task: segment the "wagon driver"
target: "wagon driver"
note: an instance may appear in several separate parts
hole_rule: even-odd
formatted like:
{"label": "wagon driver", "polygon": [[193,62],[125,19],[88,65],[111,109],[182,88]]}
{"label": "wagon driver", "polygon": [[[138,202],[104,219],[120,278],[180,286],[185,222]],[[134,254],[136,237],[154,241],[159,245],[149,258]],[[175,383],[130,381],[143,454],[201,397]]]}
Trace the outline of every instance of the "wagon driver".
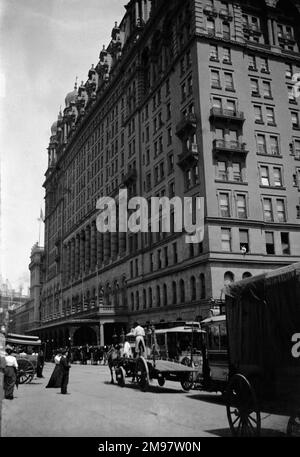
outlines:
{"label": "wagon driver", "polygon": [[9,346],[6,347],[5,366],[6,364],[4,371],[4,389],[5,399],[7,399],[11,400],[15,397],[13,397],[14,387],[16,383],[17,377],[18,364],[16,358],[12,355],[11,355],[13,351],[13,348]]}
{"label": "wagon driver", "polygon": [[144,339],[145,335],[145,331],[143,327],[141,326],[140,326],[138,322],[135,322],[134,325],[133,335],[135,336],[135,350],[136,354],[141,353],[145,353],[146,351],[145,343]]}

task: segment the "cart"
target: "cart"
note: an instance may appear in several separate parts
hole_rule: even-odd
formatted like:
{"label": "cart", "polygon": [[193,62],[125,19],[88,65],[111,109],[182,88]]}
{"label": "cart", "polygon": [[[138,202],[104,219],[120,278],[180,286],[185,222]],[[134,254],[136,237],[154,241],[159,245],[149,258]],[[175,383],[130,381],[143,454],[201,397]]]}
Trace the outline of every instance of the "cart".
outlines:
{"label": "cart", "polygon": [[[151,334],[146,335],[146,354],[140,354],[133,358],[119,357],[115,363],[115,371],[117,382],[123,388],[126,383],[126,378],[130,378],[134,382],[140,387],[142,391],[146,391],[152,380],[157,380],[159,386],[164,386],[166,380],[180,383],[184,391],[189,391],[193,385],[195,373],[197,373],[202,361],[201,354],[194,354],[198,349],[192,350],[193,346],[193,341],[197,343],[197,336],[202,338],[203,331],[198,328],[194,329],[190,327],[177,327],[173,328],[156,330],[152,328]],[[184,334],[186,345],[185,351],[174,343],[178,342]],[[197,360],[197,355],[200,361],[199,365],[193,362],[193,358]],[[188,343],[192,343],[191,348],[188,352]],[[130,339],[133,335],[130,333],[126,336]]]}
{"label": "cart", "polygon": [[38,352],[42,343],[39,337],[8,333],[6,339],[6,343],[13,347],[14,351],[14,356],[16,357],[18,364],[18,384],[30,383],[33,379],[36,373],[37,365]]}
{"label": "cart", "polygon": [[300,294],[300,262],[286,267],[232,284],[226,290],[226,318],[228,341],[227,367],[228,381],[225,392],[226,407],[230,430],[234,436],[259,436],[261,431],[261,411],[271,414],[279,414],[290,416],[287,433],[291,435],[299,435],[300,429]]}

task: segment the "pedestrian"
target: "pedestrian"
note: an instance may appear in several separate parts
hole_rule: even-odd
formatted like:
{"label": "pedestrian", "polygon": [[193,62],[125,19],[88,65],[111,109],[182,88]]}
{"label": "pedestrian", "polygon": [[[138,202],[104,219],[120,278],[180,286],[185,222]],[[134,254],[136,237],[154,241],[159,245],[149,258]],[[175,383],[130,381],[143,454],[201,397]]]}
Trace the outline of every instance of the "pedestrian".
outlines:
{"label": "pedestrian", "polygon": [[41,347],[37,355],[37,377],[40,378],[44,378],[43,374],[42,373],[44,366],[44,352]]}
{"label": "pedestrian", "polygon": [[145,335],[145,331],[143,327],[138,324],[140,323],[136,322],[135,321],[134,326],[133,334],[135,337],[135,355],[139,354],[140,355],[144,354],[146,351],[145,343],[144,339]]}
{"label": "pedestrian", "polygon": [[17,381],[17,376],[18,364],[16,358],[12,355],[11,355],[13,351],[13,348],[9,346],[6,347],[5,365],[6,365],[4,369],[4,393],[5,399],[7,399],[11,400],[15,397],[13,397],[14,387]]}
{"label": "pedestrian", "polygon": [[61,394],[67,394],[67,387],[69,380],[69,372],[71,365],[69,360],[69,356],[66,349],[62,349],[62,355],[60,361],[60,366],[62,370],[62,377],[61,390]]}
{"label": "pedestrian", "polygon": [[62,370],[60,366],[60,362],[62,354],[61,350],[57,350],[56,352],[57,352],[54,358],[55,367],[52,373],[46,388],[60,388],[62,384],[63,371]]}

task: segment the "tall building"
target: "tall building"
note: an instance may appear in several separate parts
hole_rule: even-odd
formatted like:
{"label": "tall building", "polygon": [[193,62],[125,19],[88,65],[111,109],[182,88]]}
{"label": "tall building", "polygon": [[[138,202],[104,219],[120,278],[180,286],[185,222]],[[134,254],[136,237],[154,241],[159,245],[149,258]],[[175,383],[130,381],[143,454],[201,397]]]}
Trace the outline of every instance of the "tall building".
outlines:
{"label": "tall building", "polygon": [[31,330],[40,325],[41,319],[40,315],[41,301],[41,290],[44,279],[44,249],[37,244],[32,247],[29,267],[30,273],[30,296],[23,302],[21,306],[17,307],[12,314],[9,329],[10,333],[19,333],[17,334],[31,333]]}
{"label": "tall building", "polygon": [[[42,294],[41,323],[38,332],[43,339],[54,340],[54,344],[110,343],[113,333],[119,333],[134,322],[187,320],[204,318],[222,296],[223,284],[300,260],[300,114],[296,75],[300,72],[300,0],[251,0],[247,1],[191,0],[130,0],[121,23],[113,26],[110,44],[101,50],[98,63],[89,70],[88,79],[66,96],[64,109],[52,126],[45,183],[45,232],[46,276]],[[98,197],[117,197],[119,188],[127,188],[129,196],[190,197],[205,197],[205,227],[203,243],[186,244],[185,234],[174,231],[174,217],[169,233],[100,233],[96,226]]]}

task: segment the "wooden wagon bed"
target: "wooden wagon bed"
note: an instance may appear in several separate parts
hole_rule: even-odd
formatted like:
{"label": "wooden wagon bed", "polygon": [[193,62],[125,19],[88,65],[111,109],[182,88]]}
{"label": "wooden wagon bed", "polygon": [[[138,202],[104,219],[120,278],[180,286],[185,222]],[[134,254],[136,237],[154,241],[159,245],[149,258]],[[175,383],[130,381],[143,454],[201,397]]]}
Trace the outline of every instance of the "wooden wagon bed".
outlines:
{"label": "wooden wagon bed", "polygon": [[193,372],[197,371],[197,369],[189,367],[180,363],[172,361],[166,360],[162,360],[160,359],[155,361],[155,362],[151,359],[150,361],[148,358],[147,362],[152,364],[154,368],[158,371],[162,373],[166,373],[189,372]]}

